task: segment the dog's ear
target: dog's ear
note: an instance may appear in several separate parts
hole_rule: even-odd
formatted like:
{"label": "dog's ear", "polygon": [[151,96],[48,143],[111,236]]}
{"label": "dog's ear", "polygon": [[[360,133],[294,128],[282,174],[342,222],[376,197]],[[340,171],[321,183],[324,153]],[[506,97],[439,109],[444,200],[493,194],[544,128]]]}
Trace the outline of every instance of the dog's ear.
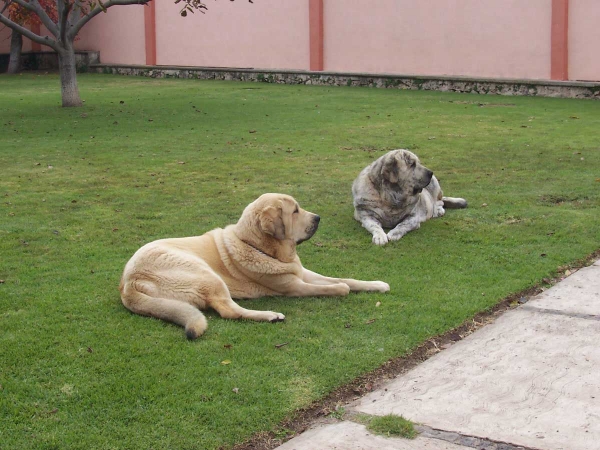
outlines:
{"label": "dog's ear", "polygon": [[260,227],[263,232],[274,237],[279,240],[285,239],[285,227],[282,218],[282,208],[280,207],[268,206],[262,210],[259,215]]}
{"label": "dog's ear", "polygon": [[390,155],[390,157],[386,158],[383,164],[381,173],[383,178],[390,183],[394,184],[398,183],[399,179],[398,168],[398,163],[397,159],[395,155]]}

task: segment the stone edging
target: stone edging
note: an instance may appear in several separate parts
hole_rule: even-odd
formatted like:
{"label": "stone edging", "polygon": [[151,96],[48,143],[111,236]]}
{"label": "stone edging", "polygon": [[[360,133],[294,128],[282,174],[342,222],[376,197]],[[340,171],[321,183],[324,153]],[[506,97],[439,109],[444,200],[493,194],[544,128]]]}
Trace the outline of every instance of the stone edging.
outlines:
{"label": "stone edging", "polygon": [[456,77],[354,73],[318,72],[287,70],[268,70],[200,67],[125,65],[93,64],[88,67],[90,72],[150,77],[155,78],[173,78],[260,82],[283,84],[296,84],[330,86],[355,86],[415,90],[433,90],[437,91],[515,96],[533,96],[590,99],[600,99],[600,82],[584,82],[540,80],[523,80]]}

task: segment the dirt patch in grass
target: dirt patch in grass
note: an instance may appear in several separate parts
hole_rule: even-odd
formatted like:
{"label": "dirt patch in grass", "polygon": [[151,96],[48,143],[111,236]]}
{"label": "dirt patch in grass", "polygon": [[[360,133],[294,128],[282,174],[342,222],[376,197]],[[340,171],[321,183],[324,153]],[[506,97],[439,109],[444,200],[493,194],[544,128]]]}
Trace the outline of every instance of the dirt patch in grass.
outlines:
{"label": "dirt patch in grass", "polygon": [[437,353],[451,346],[486,325],[493,322],[507,310],[514,309],[562,280],[579,269],[590,265],[600,258],[600,249],[590,255],[567,266],[558,267],[554,278],[545,278],[539,283],[527,289],[509,296],[490,309],[477,314],[470,320],[458,327],[424,342],[410,354],[390,360],[378,368],[337,389],[321,400],[295,412],[291,418],[282,422],[276,431],[258,433],[246,442],[234,446],[232,450],[272,450],[286,441],[303,432],[316,423],[329,420],[335,415],[340,406],[354,401],[385,384],[391,380],[407,372]]}

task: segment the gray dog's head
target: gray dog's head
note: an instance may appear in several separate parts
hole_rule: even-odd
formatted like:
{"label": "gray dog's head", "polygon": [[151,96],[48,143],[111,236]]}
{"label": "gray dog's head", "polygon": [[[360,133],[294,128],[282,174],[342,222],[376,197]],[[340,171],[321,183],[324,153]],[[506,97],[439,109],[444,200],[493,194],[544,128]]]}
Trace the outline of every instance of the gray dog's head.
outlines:
{"label": "gray dog's head", "polygon": [[418,157],[410,151],[402,149],[398,149],[389,152],[380,158],[376,162],[380,167],[375,172],[380,178],[381,186],[385,185],[395,190],[400,191],[408,195],[415,195],[421,192],[432,180],[433,172],[421,164]]}

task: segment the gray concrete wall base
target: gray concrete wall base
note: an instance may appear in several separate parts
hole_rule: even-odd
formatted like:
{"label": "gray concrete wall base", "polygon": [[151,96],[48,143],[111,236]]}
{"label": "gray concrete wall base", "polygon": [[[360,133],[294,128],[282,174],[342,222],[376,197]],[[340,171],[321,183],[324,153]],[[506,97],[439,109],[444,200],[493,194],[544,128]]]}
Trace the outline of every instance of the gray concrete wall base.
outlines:
{"label": "gray concrete wall base", "polygon": [[395,89],[436,91],[515,96],[532,96],[589,99],[600,99],[600,82],[582,82],[568,81],[493,79],[458,77],[437,77],[410,75],[351,73],[294,71],[295,70],[269,70],[199,67],[142,66],[127,65],[95,64],[90,66],[90,71],[98,73],[116,74],[157,78],[171,78],[237,81],[302,85],[369,87]]}

